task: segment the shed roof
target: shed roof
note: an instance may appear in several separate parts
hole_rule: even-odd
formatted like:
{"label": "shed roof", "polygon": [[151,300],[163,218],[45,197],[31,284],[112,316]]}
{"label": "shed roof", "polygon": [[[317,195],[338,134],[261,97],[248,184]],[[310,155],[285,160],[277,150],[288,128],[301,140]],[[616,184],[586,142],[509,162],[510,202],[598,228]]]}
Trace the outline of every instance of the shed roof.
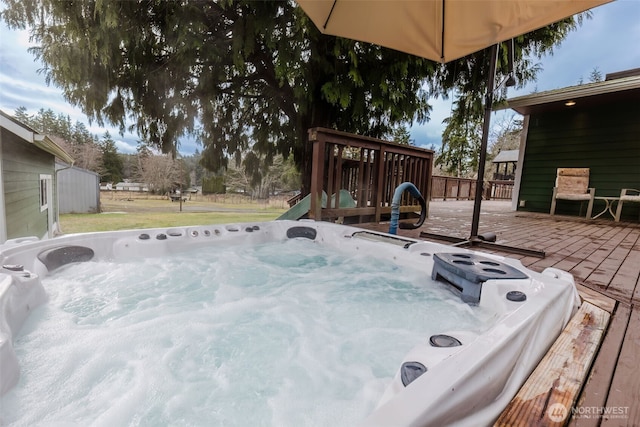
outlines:
{"label": "shed roof", "polygon": [[68,153],[47,136],[39,133],[4,112],[0,110],[0,126],[8,130],[27,142],[52,155],[69,164],[73,164],[74,160]]}
{"label": "shed roof", "polygon": [[55,166],[56,170],[65,169],[69,168],[70,169],[76,171],[89,175],[99,176],[99,174],[93,171],[75,166],[68,167],[65,163],[58,160],[56,160],[56,162]]}
{"label": "shed roof", "polygon": [[[632,75],[632,76],[562,88],[508,99],[506,103],[496,109],[503,109],[510,108],[524,115],[528,115],[537,112],[563,109],[578,105],[585,106],[607,102],[615,102],[625,100],[640,99],[640,75]],[[574,105],[564,105],[568,101],[574,101]]]}
{"label": "shed roof", "polygon": [[499,152],[493,160],[492,162],[494,163],[517,162],[518,160],[519,154],[519,150],[515,149],[517,150],[504,150]]}

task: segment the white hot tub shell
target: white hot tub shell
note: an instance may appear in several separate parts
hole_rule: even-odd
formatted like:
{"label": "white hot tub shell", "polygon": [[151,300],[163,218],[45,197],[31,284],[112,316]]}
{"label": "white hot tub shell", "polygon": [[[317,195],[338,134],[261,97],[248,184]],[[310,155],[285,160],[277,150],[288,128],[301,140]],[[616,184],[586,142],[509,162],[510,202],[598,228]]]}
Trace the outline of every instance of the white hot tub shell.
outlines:
{"label": "white hot tub shell", "polygon": [[[497,320],[493,326],[481,333],[462,330],[447,330],[436,336],[418,338],[414,347],[405,357],[374,411],[362,422],[362,426],[489,425],[498,417],[563,329],[580,303],[572,275],[550,267],[541,273],[526,269],[519,261],[438,244],[367,231],[353,227],[313,221],[276,221],[263,223],[219,225],[69,235],[47,240],[25,239],[9,242],[0,248],[0,394],[4,394],[19,381],[20,366],[13,348],[13,339],[32,310],[47,301],[47,294],[40,279],[59,267],[69,263],[159,256],[212,245],[255,244],[292,238],[309,239],[337,250],[368,255],[373,259],[391,260],[398,265],[424,271],[426,287],[432,276],[450,286],[453,296],[490,309]],[[477,268],[491,272],[486,277]],[[468,266],[476,271],[465,270]]]}

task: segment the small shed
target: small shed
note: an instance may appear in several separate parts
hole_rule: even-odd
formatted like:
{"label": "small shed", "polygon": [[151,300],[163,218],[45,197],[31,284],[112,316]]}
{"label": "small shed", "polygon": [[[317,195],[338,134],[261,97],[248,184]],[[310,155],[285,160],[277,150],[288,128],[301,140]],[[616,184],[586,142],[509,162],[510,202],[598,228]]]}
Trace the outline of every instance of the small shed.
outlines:
{"label": "small shed", "polygon": [[56,169],[58,176],[59,214],[74,213],[98,213],[100,210],[100,178],[98,174],[92,171],[69,165],[60,162],[56,162]]}
{"label": "small shed", "polygon": [[53,237],[58,228],[57,188],[57,175],[55,171],[55,159],[57,158],[72,165],[73,159],[65,151],[48,137],[41,134],[0,110],[0,244],[12,239],[27,237],[48,238]]}
{"label": "small shed", "polygon": [[519,150],[506,150],[500,151],[492,161],[494,167],[493,180],[514,180],[518,162]]}

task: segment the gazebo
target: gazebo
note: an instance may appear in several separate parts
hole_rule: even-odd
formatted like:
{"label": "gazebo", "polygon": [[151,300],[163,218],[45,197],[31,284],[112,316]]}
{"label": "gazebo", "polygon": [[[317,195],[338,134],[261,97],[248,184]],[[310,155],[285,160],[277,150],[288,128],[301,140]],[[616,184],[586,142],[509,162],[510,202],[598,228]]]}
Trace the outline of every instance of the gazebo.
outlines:
{"label": "gazebo", "polygon": [[504,150],[499,152],[493,160],[492,162],[495,168],[493,175],[493,180],[508,180],[513,181],[515,177],[519,153],[519,150]]}
{"label": "gazebo", "polygon": [[498,153],[492,162],[495,165],[492,179],[488,182],[489,186],[485,187],[484,196],[487,199],[511,199],[516,173],[519,154],[519,150],[503,150]]}

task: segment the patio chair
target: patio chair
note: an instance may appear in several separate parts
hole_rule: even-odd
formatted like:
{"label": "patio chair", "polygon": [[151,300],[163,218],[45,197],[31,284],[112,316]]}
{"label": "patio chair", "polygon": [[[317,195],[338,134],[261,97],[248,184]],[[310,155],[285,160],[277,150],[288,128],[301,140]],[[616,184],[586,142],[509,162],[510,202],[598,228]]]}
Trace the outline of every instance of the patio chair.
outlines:
{"label": "patio chair", "polygon": [[595,188],[589,188],[589,168],[557,168],[556,186],[553,189],[553,193],[550,212],[551,216],[555,214],[556,204],[556,200],[581,201],[581,207],[580,213],[582,213],[582,203],[587,201],[588,205],[586,215],[587,219],[591,218],[595,194]]}
{"label": "patio chair", "polygon": [[620,221],[622,211],[623,203],[640,203],[640,190],[634,189],[622,189],[620,195],[616,212],[615,219],[616,223]]}

